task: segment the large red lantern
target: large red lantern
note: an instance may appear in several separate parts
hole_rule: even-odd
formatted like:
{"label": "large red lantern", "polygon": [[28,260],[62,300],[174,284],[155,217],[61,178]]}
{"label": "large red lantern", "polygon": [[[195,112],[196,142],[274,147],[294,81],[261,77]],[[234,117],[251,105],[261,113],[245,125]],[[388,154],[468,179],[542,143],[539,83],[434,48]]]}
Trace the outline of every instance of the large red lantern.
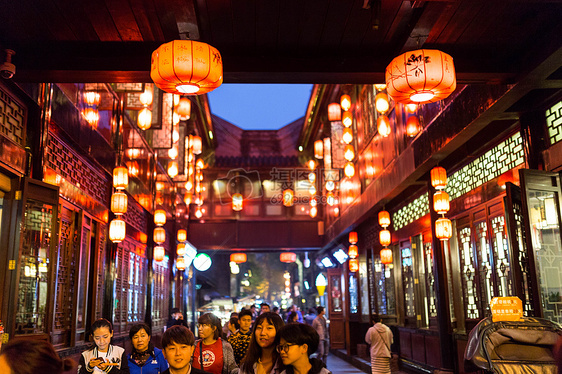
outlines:
{"label": "large red lantern", "polygon": [[230,255],[230,261],[233,262],[237,263],[237,264],[246,262],[247,260],[247,255],[244,253],[234,253]]}
{"label": "large red lantern", "polygon": [[124,220],[118,218],[111,221],[109,229],[109,236],[110,240],[114,243],[118,243],[124,240],[126,236],[126,224]]}
{"label": "large red lantern", "polygon": [[357,272],[359,269],[359,264],[358,259],[355,259],[353,258],[349,260],[349,271],[352,272]]}
{"label": "large red lantern", "polygon": [[160,244],[165,242],[166,240],[166,232],[164,228],[160,227],[156,227],[154,230],[153,234],[153,238],[154,242]]}
{"label": "large red lantern", "polygon": [[388,227],[389,226],[391,222],[390,215],[388,211],[382,210],[384,211],[380,211],[378,215],[378,221],[380,226],[384,228]]}
{"label": "large red lantern", "polygon": [[120,166],[113,169],[113,184],[114,188],[119,189],[117,190],[124,189],[128,186],[128,168],[127,168],[123,166]]}
{"label": "large red lantern", "polygon": [[280,254],[280,261],[286,263],[292,263],[296,262],[297,255],[295,253],[291,252],[284,252]]}
{"label": "large red lantern", "polygon": [[381,263],[387,265],[385,264],[390,264],[394,261],[393,260],[392,250],[388,248],[385,248],[380,251],[380,255]]}
{"label": "large red lantern", "polygon": [[422,49],[407,52],[393,59],[386,69],[386,76],[387,92],[396,102],[407,103],[427,103],[442,100],[449,96],[456,89],[456,79],[454,66],[452,56],[437,50],[432,50]]}
{"label": "large red lantern", "polygon": [[328,117],[329,121],[340,121],[341,119],[341,108],[340,104],[336,103],[332,103],[328,105]]}
{"label": "large red lantern", "polygon": [[199,95],[207,93],[215,89],[221,85],[223,80],[223,69],[221,56],[218,50],[208,44],[200,42],[188,40],[175,40],[162,45],[152,53],[151,72],[151,78],[157,86],[164,91],[175,94],[195,94]]}
{"label": "large red lantern", "polygon": [[431,170],[430,174],[431,178],[431,183],[434,188],[438,190],[444,189],[446,187],[447,181],[447,175],[446,170],[442,167],[436,167]]}
{"label": "large red lantern", "polygon": [[446,218],[443,217],[436,220],[435,225],[436,237],[443,241],[446,240],[450,239],[452,236],[452,224],[450,220]]}
{"label": "large red lantern", "polygon": [[352,244],[352,245],[349,246],[348,251],[348,256],[353,259],[354,257],[355,259],[358,255],[358,248],[357,246]]}

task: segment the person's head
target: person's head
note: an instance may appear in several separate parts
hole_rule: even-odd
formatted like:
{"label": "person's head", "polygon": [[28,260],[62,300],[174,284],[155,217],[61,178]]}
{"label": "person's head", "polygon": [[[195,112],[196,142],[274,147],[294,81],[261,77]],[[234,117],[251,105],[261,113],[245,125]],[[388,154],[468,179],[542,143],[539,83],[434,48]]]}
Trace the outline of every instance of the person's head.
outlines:
{"label": "person's head", "polygon": [[250,309],[252,312],[253,313],[254,312],[256,307],[255,304],[252,304],[250,307]]}
{"label": "person's head", "polygon": [[0,373],[7,374],[29,374],[42,373],[59,374],[72,369],[76,366],[74,361],[68,358],[62,360],[56,353],[53,347],[49,342],[40,340],[14,339],[4,345],[0,357]]}
{"label": "person's head", "polygon": [[193,333],[186,327],[182,325],[174,325],[165,331],[162,337],[162,352],[170,367],[175,370],[181,370],[188,367],[195,348],[194,345],[195,339]]}
{"label": "person's head", "polygon": [[252,322],[252,314],[250,310],[244,309],[239,313],[238,317],[238,321],[240,326],[240,330],[244,333],[247,333],[250,329]]}
{"label": "person's head", "polygon": [[260,304],[260,313],[263,313],[270,312],[270,305],[264,302]]}
{"label": "person's head", "polygon": [[371,316],[371,320],[373,324],[375,324],[381,321],[381,319],[379,315],[380,314],[372,314]]}
{"label": "person's head", "polygon": [[230,318],[234,317],[238,317],[239,315],[239,313],[237,312],[231,312],[230,317]]}
{"label": "person's head", "polygon": [[111,342],[111,338],[113,337],[113,333],[112,324],[107,320],[103,318],[97,320],[92,324],[91,329],[91,334],[96,345],[99,351],[106,352]]}
{"label": "person's head", "polygon": [[205,313],[199,317],[198,322],[198,327],[199,337],[202,339],[208,339],[217,340],[220,336],[222,328],[221,323],[219,318],[212,313]]}
{"label": "person's head", "polygon": [[294,322],[298,322],[298,313],[295,311],[291,311],[288,317],[288,322],[292,323]]}
{"label": "person's head", "polygon": [[287,324],[280,329],[279,334],[279,343],[276,348],[280,355],[284,365],[293,365],[298,362],[308,361],[310,355],[318,350],[319,340],[319,336],[315,329],[311,326],[306,324]]}
{"label": "person's head", "polygon": [[323,313],[325,310],[323,306],[318,306],[316,309],[317,314],[319,315],[323,314]]}
{"label": "person's head", "polygon": [[176,308],[172,308],[171,313],[172,318],[177,320],[181,316],[183,316],[179,308],[175,307]]}
{"label": "person's head", "polygon": [[275,306],[274,305],[272,312],[273,310],[273,312],[278,314],[279,312],[279,307]]}
{"label": "person's head", "polygon": [[235,332],[235,331],[240,329],[239,318],[237,317],[231,317],[228,323],[228,327],[230,331]]}
{"label": "person's head", "polygon": [[133,325],[129,332],[129,337],[133,346],[134,350],[138,352],[143,352],[149,349],[150,342],[151,338],[151,327],[144,323],[139,323],[134,325]]}
{"label": "person's head", "polygon": [[272,349],[272,357],[274,364],[279,357],[274,348],[279,342],[277,333],[284,324],[282,319],[278,314],[271,312],[261,314],[256,320],[255,320],[247,353],[241,365],[242,370],[248,372],[253,372],[253,366],[261,357],[264,349]]}
{"label": "person's head", "polygon": [[317,309],[310,307],[308,310],[308,314],[315,314],[317,313]]}

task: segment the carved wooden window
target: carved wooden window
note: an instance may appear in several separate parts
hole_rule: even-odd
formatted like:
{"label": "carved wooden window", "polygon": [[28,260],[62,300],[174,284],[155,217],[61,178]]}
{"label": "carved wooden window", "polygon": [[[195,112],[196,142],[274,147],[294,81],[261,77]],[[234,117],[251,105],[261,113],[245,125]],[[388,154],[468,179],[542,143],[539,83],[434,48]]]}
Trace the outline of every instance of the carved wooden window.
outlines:
{"label": "carved wooden window", "polygon": [[406,246],[401,248],[401,256],[402,278],[402,282],[404,297],[405,315],[408,317],[416,317],[415,302],[414,282],[413,265],[413,257],[410,245]]}
{"label": "carved wooden window", "polygon": [[437,318],[436,300],[435,285],[435,280],[433,270],[433,255],[432,244],[429,240],[423,243],[423,263],[425,274],[425,282],[427,302],[427,314],[429,318]]}
{"label": "carved wooden window", "polygon": [[169,283],[169,259],[166,255],[163,261],[158,262],[154,262],[153,269],[154,269],[153,278],[154,285],[152,318],[153,322],[153,326],[157,326],[161,327],[165,325],[169,314],[168,310],[169,308],[169,296],[170,290]]}
{"label": "carved wooden window", "polygon": [[472,248],[471,235],[471,227],[464,227],[458,229],[457,237],[459,242],[461,275],[465,312],[468,319],[480,319],[479,296],[476,285],[476,273],[474,265],[474,256]]}

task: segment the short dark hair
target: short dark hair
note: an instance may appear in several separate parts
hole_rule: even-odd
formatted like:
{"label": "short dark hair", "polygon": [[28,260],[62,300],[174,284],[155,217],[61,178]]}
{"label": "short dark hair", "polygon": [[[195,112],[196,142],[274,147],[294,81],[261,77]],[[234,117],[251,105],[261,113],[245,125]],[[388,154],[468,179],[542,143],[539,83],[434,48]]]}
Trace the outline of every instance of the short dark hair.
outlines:
{"label": "short dark hair", "polygon": [[180,311],[180,309],[176,307],[175,307],[171,309],[171,314],[179,313]]}
{"label": "short dark hair", "polygon": [[219,318],[212,313],[205,313],[199,317],[198,322],[200,324],[208,324],[217,328],[215,330],[213,336],[215,340],[219,338],[221,336],[222,328],[221,322]]}
{"label": "short dark hair", "polygon": [[162,348],[165,349],[169,345],[174,343],[179,344],[183,344],[193,346],[195,341],[195,338],[192,332],[186,327],[182,325],[174,325],[167,329],[164,333],[162,337]]}
{"label": "short dark hair", "polygon": [[311,326],[307,324],[302,324],[286,324],[280,329],[278,333],[279,339],[284,339],[286,342],[299,345],[307,344],[308,347],[307,352],[308,356],[317,351],[319,344],[319,336],[316,330]]}
{"label": "short dark hair", "polygon": [[322,306],[318,306],[316,309],[317,314],[319,314],[324,311],[324,307]]}
{"label": "short dark hair", "polygon": [[229,324],[233,324],[236,330],[240,329],[239,318],[237,317],[231,317],[229,321]]}
{"label": "short dark hair", "polygon": [[139,323],[132,326],[129,332],[129,337],[132,341],[133,336],[139,332],[139,331],[144,329],[147,335],[151,336],[152,333],[151,328],[148,324],[144,323]]}
{"label": "short dark hair", "polygon": [[238,315],[238,319],[240,319],[244,316],[248,316],[252,317],[252,312],[248,309],[244,309],[240,311]]}
{"label": "short dark hair", "polygon": [[375,313],[371,315],[371,319],[373,323],[377,323],[381,321],[380,315]]}
{"label": "short dark hair", "polygon": [[264,307],[265,306],[270,307],[270,305],[268,303],[264,302],[260,304],[260,308]]}
{"label": "short dark hair", "polygon": [[62,359],[58,356],[53,347],[49,342],[43,340],[13,339],[4,345],[1,354],[5,359],[13,374],[25,374],[42,372],[47,373],[58,374],[73,369],[76,365],[75,361],[69,358]]}
{"label": "short dark hair", "polygon": [[111,333],[113,330],[111,322],[106,319],[102,318],[100,318],[93,323],[91,327],[91,335],[93,335],[94,331],[98,329],[103,327],[107,327]]}

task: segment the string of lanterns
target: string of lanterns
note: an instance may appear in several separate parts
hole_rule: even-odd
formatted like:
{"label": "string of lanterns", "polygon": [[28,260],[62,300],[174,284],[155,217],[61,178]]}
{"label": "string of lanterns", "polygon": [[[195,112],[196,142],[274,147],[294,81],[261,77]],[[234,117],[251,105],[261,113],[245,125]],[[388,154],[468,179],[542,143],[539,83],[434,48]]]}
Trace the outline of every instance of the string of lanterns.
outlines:
{"label": "string of lanterns", "polygon": [[389,264],[393,263],[392,250],[387,247],[391,244],[391,232],[387,229],[391,222],[390,215],[388,211],[384,210],[379,212],[378,217],[379,225],[384,228],[379,233],[379,240],[383,248],[380,252],[380,258],[382,264]]}
{"label": "string of lanterns", "polygon": [[113,169],[113,186],[116,191],[112,194],[111,201],[111,210],[117,217],[110,222],[109,233],[109,238],[114,243],[122,242],[126,236],[126,222],[120,217],[127,212],[127,196],[123,191],[128,185],[128,168],[121,166],[119,166]]}
{"label": "string of lanterns", "polygon": [[143,108],[138,114],[137,120],[137,124],[141,130],[147,130],[151,127],[152,121],[152,113],[149,107],[152,103],[153,99],[152,85],[147,84],[145,87],[145,91],[139,96],[139,100],[143,106]]}
{"label": "string of lanterns", "polygon": [[450,239],[452,236],[452,222],[447,218],[445,218],[445,214],[450,210],[450,197],[444,190],[447,184],[447,177],[446,170],[442,167],[435,167],[430,171],[431,182],[432,186],[437,190],[434,194],[433,199],[433,209],[442,216],[436,220],[435,227],[436,237],[443,241]]}
{"label": "string of lanterns", "polygon": [[349,235],[349,240],[350,244],[348,249],[349,263],[349,271],[352,272],[357,272],[359,269],[359,263],[357,258],[358,256],[358,248],[356,244],[358,241],[358,237],[357,232],[350,232]]}
{"label": "string of lanterns", "polygon": [[100,103],[101,97],[100,93],[95,91],[87,91],[83,93],[84,101],[87,106],[82,113],[85,119],[92,128],[96,130],[99,120],[99,113],[97,107]]}

